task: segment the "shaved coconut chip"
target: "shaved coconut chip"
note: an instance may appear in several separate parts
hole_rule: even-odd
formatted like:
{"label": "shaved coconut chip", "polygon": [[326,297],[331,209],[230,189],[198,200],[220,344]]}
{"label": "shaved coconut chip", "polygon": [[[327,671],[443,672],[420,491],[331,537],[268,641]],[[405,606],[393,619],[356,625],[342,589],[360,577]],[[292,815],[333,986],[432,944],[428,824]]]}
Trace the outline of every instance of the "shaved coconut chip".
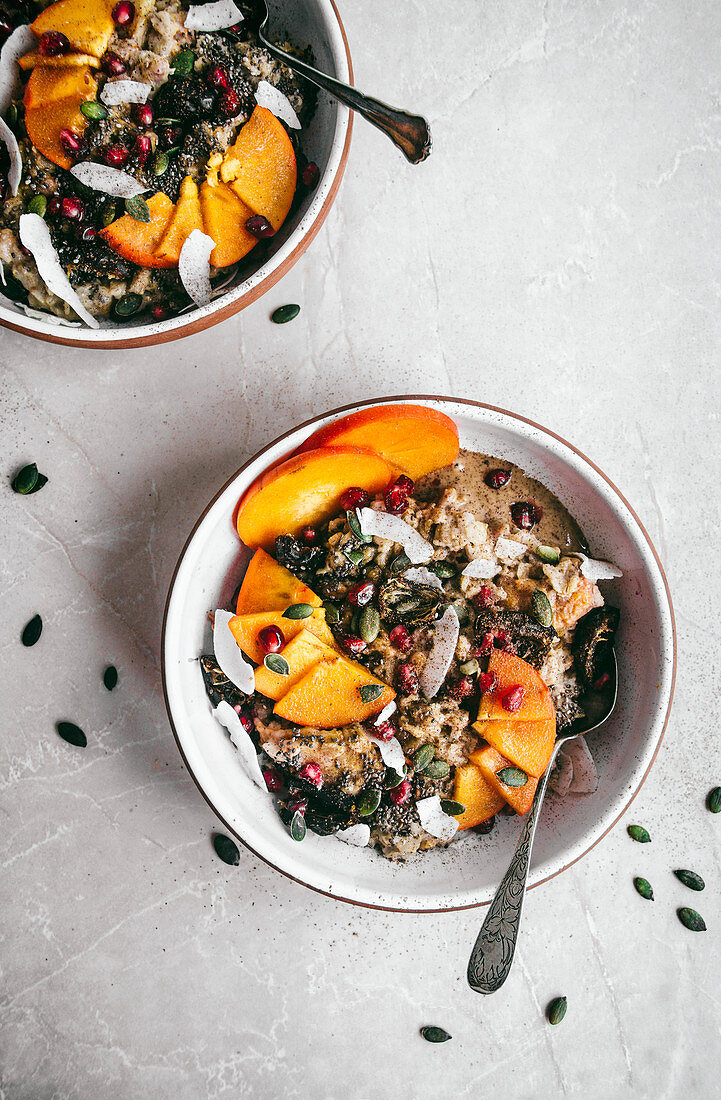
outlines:
{"label": "shaved coconut chip", "polygon": [[359,823],[337,832],[333,835],[338,839],[354,846],[367,846],[370,840],[370,828],[367,824]]}
{"label": "shaved coconut chip", "polygon": [[596,767],[584,737],[580,736],[567,744],[566,751],[573,764],[573,777],[569,787],[569,793],[585,794],[595,792],[598,786],[598,775]]}
{"label": "shaved coconut chip", "polygon": [[519,559],[528,550],[527,546],[514,540],[511,540],[504,537],[499,537],[496,542],[495,548],[495,552],[498,558],[507,563],[512,563]]}
{"label": "shaved coconut chip", "polygon": [[84,185],[92,189],[103,192],[113,197],[124,198],[130,198],[144,193],[147,189],[128,173],[108,166],[92,162],[85,161],[70,167],[70,173]]}
{"label": "shaved coconut chip", "polygon": [[214,2],[190,6],[185,19],[185,30],[194,30],[208,32],[213,32],[233,26],[243,20],[243,15],[232,0],[218,0]]}
{"label": "shaved coconut chip", "polygon": [[250,779],[258,785],[263,791],[267,792],[267,787],[255,748],[237,713],[229,703],[223,700],[213,712],[214,716],[228,731],[231,741],[238,751],[243,768]]}
{"label": "shaved coconut chip", "polygon": [[267,109],[293,129],[301,129],[301,124],[295,111],[286,96],[276,87],[265,80],[261,80],[256,89],[255,98],[258,105]]}
{"label": "shaved coconut chip", "polygon": [[575,553],[569,556],[578,557],[581,561],[581,571],[582,575],[594,583],[600,580],[610,580],[622,577],[623,573],[620,569],[611,563],[606,561],[592,559],[581,553]]}
{"label": "shaved coconut chip", "polygon": [[37,48],[37,39],[29,25],[21,25],[12,32],[5,42],[0,53],[0,115],[4,115],[9,107],[16,87],[20,82],[20,74],[17,63],[20,57]]}
{"label": "shaved coconut chip", "polygon": [[22,245],[30,251],[36,264],[39,274],[49,291],[64,301],[92,328],[99,328],[99,322],[88,312],[71,286],[67,277],[61,266],[57,253],[53,245],[48,228],[42,217],[33,213],[25,213],[20,216],[18,226],[19,237]]}
{"label": "shaved coconut chip", "polygon": [[10,160],[10,166],[8,174],[8,181],[12,195],[16,196],[22,173],[22,160],[17,140],[15,135],[2,117],[0,117],[0,137],[7,148]]}
{"label": "shaved coconut chip", "polygon": [[397,707],[396,703],[393,700],[386,705],[374,721],[374,725],[379,726],[384,722],[396,711]]}
{"label": "shaved coconut chip", "polygon": [[451,840],[457,831],[459,826],[457,819],[445,813],[441,806],[441,800],[438,794],[416,802],[416,806],[422,826],[426,832],[440,840],[447,842]]}
{"label": "shaved coconut chip", "polygon": [[82,322],[74,321],[32,308],[25,304],[21,304],[23,310],[28,317],[46,322],[52,325],[76,328],[82,327]]}
{"label": "shaved coconut chip", "polygon": [[152,85],[128,79],[121,79],[106,83],[100,94],[101,101],[107,106],[116,106],[124,103],[137,104],[145,104],[152,89]]}
{"label": "shaved coconut chip", "polygon": [[233,612],[217,609],[214,614],[213,645],[215,658],[224,675],[240,690],[249,695],[255,691],[254,669],[245,658],[229,628],[229,620],[234,617]]}
{"label": "shaved coconut chip", "polygon": [[196,305],[200,307],[208,304],[211,300],[212,290],[209,275],[210,255],[216,245],[213,239],[196,228],[186,239],[181,249],[178,268],[181,280],[186,291]]}
{"label": "shaved coconut chip", "polygon": [[549,779],[549,785],[554,792],[563,798],[568,793],[573,777],[573,762],[567,752],[567,746],[563,746],[559,751],[557,759],[557,765],[554,769]]}
{"label": "shaved coconut chip", "polygon": [[436,623],[431,650],[419,678],[420,687],[427,699],[434,698],[443,683],[453,660],[460,629],[460,624],[456,610],[452,607],[448,607],[440,620]]}
{"label": "shaved coconut chip", "polygon": [[412,527],[398,516],[392,515],[386,512],[378,512],[371,508],[365,507],[357,511],[362,533],[367,536],[374,536],[400,544],[413,565],[417,565],[431,560],[433,552],[432,546]]}
{"label": "shaved coconut chip", "polygon": [[413,583],[425,584],[441,590],[444,588],[439,576],[422,566],[407,569],[402,576]]}
{"label": "shaved coconut chip", "polygon": [[480,579],[493,579],[496,575],[502,571],[501,566],[496,562],[490,559],[477,558],[470,561],[466,567],[462,570],[462,576]]}
{"label": "shaved coconut chip", "polygon": [[405,767],[405,756],[401,745],[397,738],[393,737],[389,740],[383,740],[366,730],[365,733],[369,740],[377,746],[384,764],[402,775]]}

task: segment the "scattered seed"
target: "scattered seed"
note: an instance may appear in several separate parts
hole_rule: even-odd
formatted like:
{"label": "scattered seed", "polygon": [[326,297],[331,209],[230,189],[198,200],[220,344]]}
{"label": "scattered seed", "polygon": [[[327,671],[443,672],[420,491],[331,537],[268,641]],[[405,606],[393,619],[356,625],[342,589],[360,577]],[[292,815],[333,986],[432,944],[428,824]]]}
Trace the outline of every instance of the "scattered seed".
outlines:
{"label": "scattered seed", "polygon": [[698,912],[691,908],[685,907],[677,909],[677,915],[682,924],[688,929],[694,932],[701,932],[707,930],[706,924]]}
{"label": "scattered seed", "polygon": [[547,628],[551,627],[553,618],[552,608],[546,593],[539,589],[535,589],[531,598],[531,613],[540,626]]}
{"label": "scattered seed", "polygon": [[390,566],[390,572],[396,574],[405,571],[411,564],[410,560],[405,553],[400,553],[393,561]]}
{"label": "scattered seed", "polygon": [[43,195],[37,195],[29,201],[27,208],[28,212],[37,214],[41,217],[44,217],[47,209],[47,198]]}
{"label": "scattered seed", "polygon": [[558,1025],[564,1018],[567,1011],[567,997],[561,996],[551,1001],[547,1008],[546,1014],[548,1021],[551,1025]]}
{"label": "scattered seed", "polygon": [[456,569],[449,563],[445,561],[441,561],[437,562],[432,562],[428,565],[428,569],[441,579],[449,579],[456,575]]}
{"label": "scattered seed", "polygon": [[13,491],[22,495],[27,495],[35,491],[39,480],[44,475],[40,475],[36,464],[32,463],[22,468],[11,481],[11,487]]}
{"label": "scattered seed", "polygon": [[139,311],[143,303],[142,295],[132,292],[123,296],[116,301],[114,307],[114,311],[118,317],[128,317],[133,315]]}
{"label": "scattered seed", "polygon": [[104,105],[96,101],[87,101],[80,104],[80,109],[86,118],[94,120],[101,120],[108,117],[108,112]]}
{"label": "scattered seed", "polygon": [[715,813],[721,812],[721,787],[717,787],[712,790],[709,793],[707,801],[707,806],[710,812]]}
{"label": "scattered seed", "polygon": [[652,841],[649,833],[643,826],[637,825],[631,825],[627,827],[627,834],[635,841],[641,843],[648,843]]}
{"label": "scattered seed", "polygon": [[425,743],[420,746],[413,756],[413,766],[416,773],[422,773],[433,759],[435,750],[432,745]]}
{"label": "scattered seed", "polygon": [[438,759],[428,764],[423,773],[425,777],[434,780],[439,780],[444,778],[450,773],[450,766],[447,761]]}
{"label": "scattered seed", "polygon": [[364,557],[363,551],[359,550],[350,550],[348,551],[344,551],[345,555],[352,564],[357,565],[363,561]]}
{"label": "scattered seed", "polygon": [[465,812],[466,807],[462,804],[456,801],[448,799],[441,799],[441,807],[443,812],[451,816],[459,816]]}
{"label": "scattered seed", "polygon": [[372,540],[371,536],[366,535],[362,532],[358,518],[355,512],[351,510],[347,510],[346,515],[348,525],[350,530],[357,539],[365,543],[370,543]]}
{"label": "scattered seed", "polygon": [[78,747],[86,747],[87,743],[87,739],[85,734],[82,729],[72,722],[62,721],[56,724],[56,730],[59,736],[68,743]]}
{"label": "scattered seed", "polygon": [[633,881],[636,890],[644,899],[653,901],[654,899],[653,891],[651,886],[647,880],[641,877],[635,877]]}
{"label": "scattered seed", "polygon": [[357,803],[357,809],[360,816],[369,816],[374,813],[380,804],[381,796],[379,791],[375,790],[366,790],[361,793]]}
{"label": "scattered seed", "polygon": [[300,313],[300,306],[297,304],[287,304],[275,309],[271,315],[271,322],[278,324],[283,324],[293,320]]}
{"label": "scattered seed", "polygon": [[22,632],[21,637],[22,644],[27,647],[34,646],[40,638],[43,628],[42,617],[37,613],[25,626]]}
{"label": "scattered seed", "polygon": [[150,221],[150,211],[147,202],[140,196],[135,196],[125,200],[125,210],[134,219],[142,223],[148,224]]}
{"label": "scattered seed", "polygon": [[117,211],[115,202],[109,202],[103,205],[101,218],[103,227],[106,228],[116,219]]}
{"label": "scattered seed", "polygon": [[278,675],[283,676],[289,675],[290,669],[288,661],[278,653],[269,653],[264,658],[264,666],[270,671]]}
{"label": "scattered seed", "polygon": [[397,773],[394,769],[387,769],[384,785],[385,789],[391,790],[398,786],[404,780],[407,770],[404,765],[404,770],[402,774]]}
{"label": "scattered seed", "polygon": [[213,839],[213,845],[216,853],[221,860],[226,864],[234,866],[239,864],[240,860],[240,853],[238,847],[231,838],[224,834],[214,834]]}
{"label": "scattered seed", "polygon": [[103,676],[103,681],[104,685],[108,691],[112,691],[118,683],[118,673],[117,669],[113,664],[106,667]]}
{"label": "scattered seed", "polygon": [[314,609],[312,605],[305,603],[298,603],[288,607],[283,613],[283,617],[287,619],[296,620],[304,619],[310,617],[313,613]]}
{"label": "scattered seed", "polygon": [[534,552],[539,559],[545,563],[555,565],[560,561],[560,549],[544,545],[538,545]]}
{"label": "scattered seed", "polygon": [[367,606],[361,610],[358,619],[358,632],[361,638],[367,643],[371,643],[377,638],[381,625],[379,612],[375,607]]}
{"label": "scattered seed", "polygon": [[428,1042],[436,1044],[449,1041],[452,1037],[445,1029],[435,1026],[425,1026],[420,1029],[421,1037]]}
{"label": "scattered seed", "polygon": [[677,878],[688,888],[699,892],[705,890],[705,883],[702,877],[698,874],[692,871],[683,869],[673,871]]}
{"label": "scattered seed", "polygon": [[528,776],[522,769],[515,767],[505,767],[496,773],[497,778],[508,787],[517,788],[525,786],[528,781]]}
{"label": "scattered seed", "polygon": [[290,834],[293,840],[300,843],[305,837],[307,829],[305,819],[303,814],[300,810],[296,810],[291,820],[290,827]]}
{"label": "scattered seed", "polygon": [[384,690],[384,685],[380,684],[363,684],[359,689],[360,696],[363,703],[369,703],[374,701],[380,697]]}
{"label": "scattered seed", "polygon": [[184,75],[188,75],[194,70],[195,56],[193,50],[183,50],[174,58],[173,67],[176,74]]}
{"label": "scattered seed", "polygon": [[326,622],[330,624],[337,624],[340,620],[340,610],[337,604],[332,601],[324,601],[323,605],[326,615]]}

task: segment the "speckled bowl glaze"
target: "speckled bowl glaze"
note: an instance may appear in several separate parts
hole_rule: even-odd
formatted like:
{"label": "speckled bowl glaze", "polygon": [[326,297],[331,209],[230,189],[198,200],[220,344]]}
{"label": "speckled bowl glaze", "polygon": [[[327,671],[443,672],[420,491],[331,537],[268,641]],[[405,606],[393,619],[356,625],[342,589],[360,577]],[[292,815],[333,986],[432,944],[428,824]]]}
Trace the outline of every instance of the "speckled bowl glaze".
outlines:
{"label": "speckled bowl glaze", "polygon": [[535,886],[566,869],[594,846],[625,812],[642,784],[660,746],[672,699],[676,660],[675,630],[671,600],[663,570],[646,531],[621,493],[587,457],[547,429],[498,408],[449,398],[416,395],[364,402],[317,417],[280,437],[257,454],[219,491],[197,523],[177,564],[167,603],[163,629],[163,678],[167,706],[177,743],[196,784],[227,829],[257,855],[289,877],[331,897],[367,906],[410,912],[455,910],[488,904],[508,864],[521,825],[518,819],[501,815],[488,837],[471,833],[447,847],[416,856],[402,864],[392,864],[372,850],[351,847],[334,839],[309,834],[301,844],[293,841],[279,819],[270,799],[247,779],[224,729],[215,722],[205,695],[197,656],[212,649],[206,611],[227,602],[242,573],[248,554],[239,544],[232,520],[236,504],[245,489],[262,471],[300,444],[311,432],[344,411],[399,400],[423,403],[444,411],[457,422],[462,447],[493,454],[516,463],[554,492],[581,525],[596,556],[614,561],[624,571],[622,580],[601,584],[607,599],[620,607],[623,621],[618,637],[619,701],[610,721],[588,739],[601,776],[597,792],[589,796],[547,797],[537,835],[530,881]]}
{"label": "speckled bowl glaze", "polygon": [[[141,319],[120,324],[102,321],[99,330],[83,325],[69,327],[50,317],[29,316],[19,307],[0,301],[0,325],[43,340],[75,347],[102,348],[127,348],[162,343],[204,330],[235,314],[260,297],[281,279],[306,250],[320,229],[336,197],[348,157],[352,126],[352,113],[323,92],[319,92],[317,109],[303,136],[303,151],[318,164],[321,174],[317,189],[303,197],[298,207],[270,243],[263,263],[259,267],[251,252],[246,263],[241,264],[229,289],[204,308],[195,308],[162,322],[149,323]],[[346,83],[353,83],[352,63],[346,35],[334,0],[298,0],[285,8],[288,38],[300,46],[311,46],[317,67]]]}

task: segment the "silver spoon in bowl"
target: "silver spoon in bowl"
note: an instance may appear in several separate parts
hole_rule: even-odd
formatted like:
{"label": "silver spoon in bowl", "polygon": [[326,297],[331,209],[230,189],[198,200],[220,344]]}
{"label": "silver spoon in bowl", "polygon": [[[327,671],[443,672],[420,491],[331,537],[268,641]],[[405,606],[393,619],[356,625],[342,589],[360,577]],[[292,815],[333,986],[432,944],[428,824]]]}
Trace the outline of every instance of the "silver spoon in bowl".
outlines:
{"label": "silver spoon in bowl", "polygon": [[[265,16],[260,25],[258,32],[259,40],[268,51],[294,71],[326,91],[339,101],[360,115],[387,135],[412,164],[418,164],[427,158],[431,151],[431,136],[427,121],[422,117],[394,108],[363,94],[353,87],[317,70],[307,63],[290,54],[273,43],[268,38],[270,17],[268,3],[262,0]],[[279,6],[274,4],[274,15],[279,11]]]}
{"label": "silver spoon in bowl", "polygon": [[[568,731],[557,738],[548,767],[539,781],[535,796],[511,862],[489,908],[473,948],[468,965],[467,978],[472,989],[478,993],[489,994],[498,990],[508,977],[514,957],[536,828],[554,761],[561,746],[596,729],[607,720],[615,707],[617,696],[617,663],[615,650],[611,650],[608,672],[611,678],[599,698],[597,711],[574,723]],[[585,726],[577,728],[582,720],[586,722]]]}

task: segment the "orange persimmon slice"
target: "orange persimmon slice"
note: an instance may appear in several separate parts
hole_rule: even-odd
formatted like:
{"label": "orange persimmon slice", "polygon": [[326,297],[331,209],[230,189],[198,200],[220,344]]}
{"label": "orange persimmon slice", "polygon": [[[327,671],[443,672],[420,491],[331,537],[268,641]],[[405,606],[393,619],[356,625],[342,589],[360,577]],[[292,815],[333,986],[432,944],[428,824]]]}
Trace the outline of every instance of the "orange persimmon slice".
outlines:
{"label": "orange persimmon slice", "polygon": [[42,10],[30,27],[38,37],[48,31],[57,31],[63,33],[68,39],[73,50],[98,57],[102,56],[115,29],[112,12],[116,0],[59,0]]}
{"label": "orange persimmon slice", "polygon": [[323,602],[319,596],[260,547],[253,556],[246,571],[238,597],[236,611],[238,615],[264,611],[285,611],[291,604],[305,603],[318,608]]}
{"label": "orange persimmon slice", "polygon": [[39,66],[46,68],[62,68],[87,66],[98,69],[100,64],[99,58],[88,54],[80,53],[69,53],[51,57],[47,57],[36,51],[27,54],[18,59],[18,64],[22,70],[26,71]]}
{"label": "orange persimmon slice", "polygon": [[[529,664],[513,654],[509,654],[499,650],[493,650],[489,662],[488,671],[496,674],[498,681],[496,691],[482,695],[477,716],[479,720],[498,719],[514,721],[539,721],[552,719],[555,715],[555,710],[549,690],[537,671]],[[515,711],[510,711],[503,707],[502,699],[508,690],[517,686],[523,688],[523,699],[521,707]]]}
{"label": "orange persimmon slice", "polygon": [[[396,696],[394,691],[360,665],[343,657],[338,657],[330,661],[323,660],[316,664],[275,704],[274,713],[298,725],[324,729],[330,729],[364,721],[381,711]],[[371,700],[364,700],[361,690],[371,687],[383,689]]]}
{"label": "orange persimmon slice", "polygon": [[258,641],[258,633],[268,626],[274,626],[281,631],[287,643],[302,631],[307,630],[314,634],[330,648],[335,648],[335,640],[325,621],[325,611],[321,608],[315,610],[313,614],[305,619],[299,620],[285,619],[280,611],[270,611],[238,615],[229,620],[229,627],[243,653],[258,665],[262,664],[265,654]]}
{"label": "orange persimmon slice", "polygon": [[29,138],[37,150],[55,164],[67,170],[73,163],[60,141],[60,132],[66,128],[80,137],[87,124],[87,120],[80,110],[80,103],[96,98],[97,85],[88,66],[62,69],[53,69],[40,66],[33,70],[24,93],[25,115],[25,125]]}
{"label": "orange persimmon slice", "polygon": [[175,208],[170,198],[161,191],[149,198],[147,203],[150,213],[150,221],[146,223],[139,221],[127,214],[113,222],[99,234],[113,250],[126,259],[143,267],[166,268],[174,266],[177,261],[159,256],[156,251],[169,223]]}
{"label": "orange persimmon slice", "polygon": [[[556,729],[555,717],[538,721],[512,721],[510,715],[508,719],[499,719],[488,721],[478,721],[472,726],[479,735],[505,757],[528,774],[537,778],[544,773],[550,759],[555,741]],[[477,764],[476,753],[470,753],[470,760]]]}
{"label": "orange persimmon slice", "polygon": [[210,262],[216,267],[224,267],[239,261],[258,243],[258,239],[249,233],[245,227],[246,221],[253,215],[253,211],[241,201],[229,187],[217,180],[217,176],[210,174],[200,187],[200,201],[203,225],[203,230],[214,242],[215,246],[210,257]]}
{"label": "orange persimmon slice", "polygon": [[490,745],[482,749],[478,754],[474,753],[474,758],[484,777],[487,781],[519,815],[524,815],[530,808],[538,783],[538,779],[530,776],[522,787],[510,787],[500,779],[498,775],[504,768],[513,768],[511,762],[504,757]]}
{"label": "orange persimmon slice", "polygon": [[284,676],[270,670],[261,664],[255,671],[255,690],[277,702],[314,666],[321,660],[334,660],[337,656],[337,652],[322,641],[311,630],[303,629],[282,648],[280,654],[288,662],[289,672]]}
{"label": "orange persimmon slice", "polygon": [[178,263],[182,247],[186,239],[196,229],[203,230],[203,225],[198,188],[192,177],[187,176],[182,180],[178,201],[155,253],[157,258],[170,261],[174,264]]}
{"label": "orange persimmon slice", "polygon": [[485,821],[496,814],[503,807],[505,799],[485,778],[479,767],[472,763],[456,767],[453,798],[465,807],[464,813],[458,816],[459,829],[471,828]]}
{"label": "orange persimmon slice", "polygon": [[267,108],[256,106],[248,122],[242,127],[234,144],[227,151],[220,169],[221,178],[253,213],[266,217],[277,232],[288,214],[295,193],[297,172],[295,152],[291,141],[282,123]]}

